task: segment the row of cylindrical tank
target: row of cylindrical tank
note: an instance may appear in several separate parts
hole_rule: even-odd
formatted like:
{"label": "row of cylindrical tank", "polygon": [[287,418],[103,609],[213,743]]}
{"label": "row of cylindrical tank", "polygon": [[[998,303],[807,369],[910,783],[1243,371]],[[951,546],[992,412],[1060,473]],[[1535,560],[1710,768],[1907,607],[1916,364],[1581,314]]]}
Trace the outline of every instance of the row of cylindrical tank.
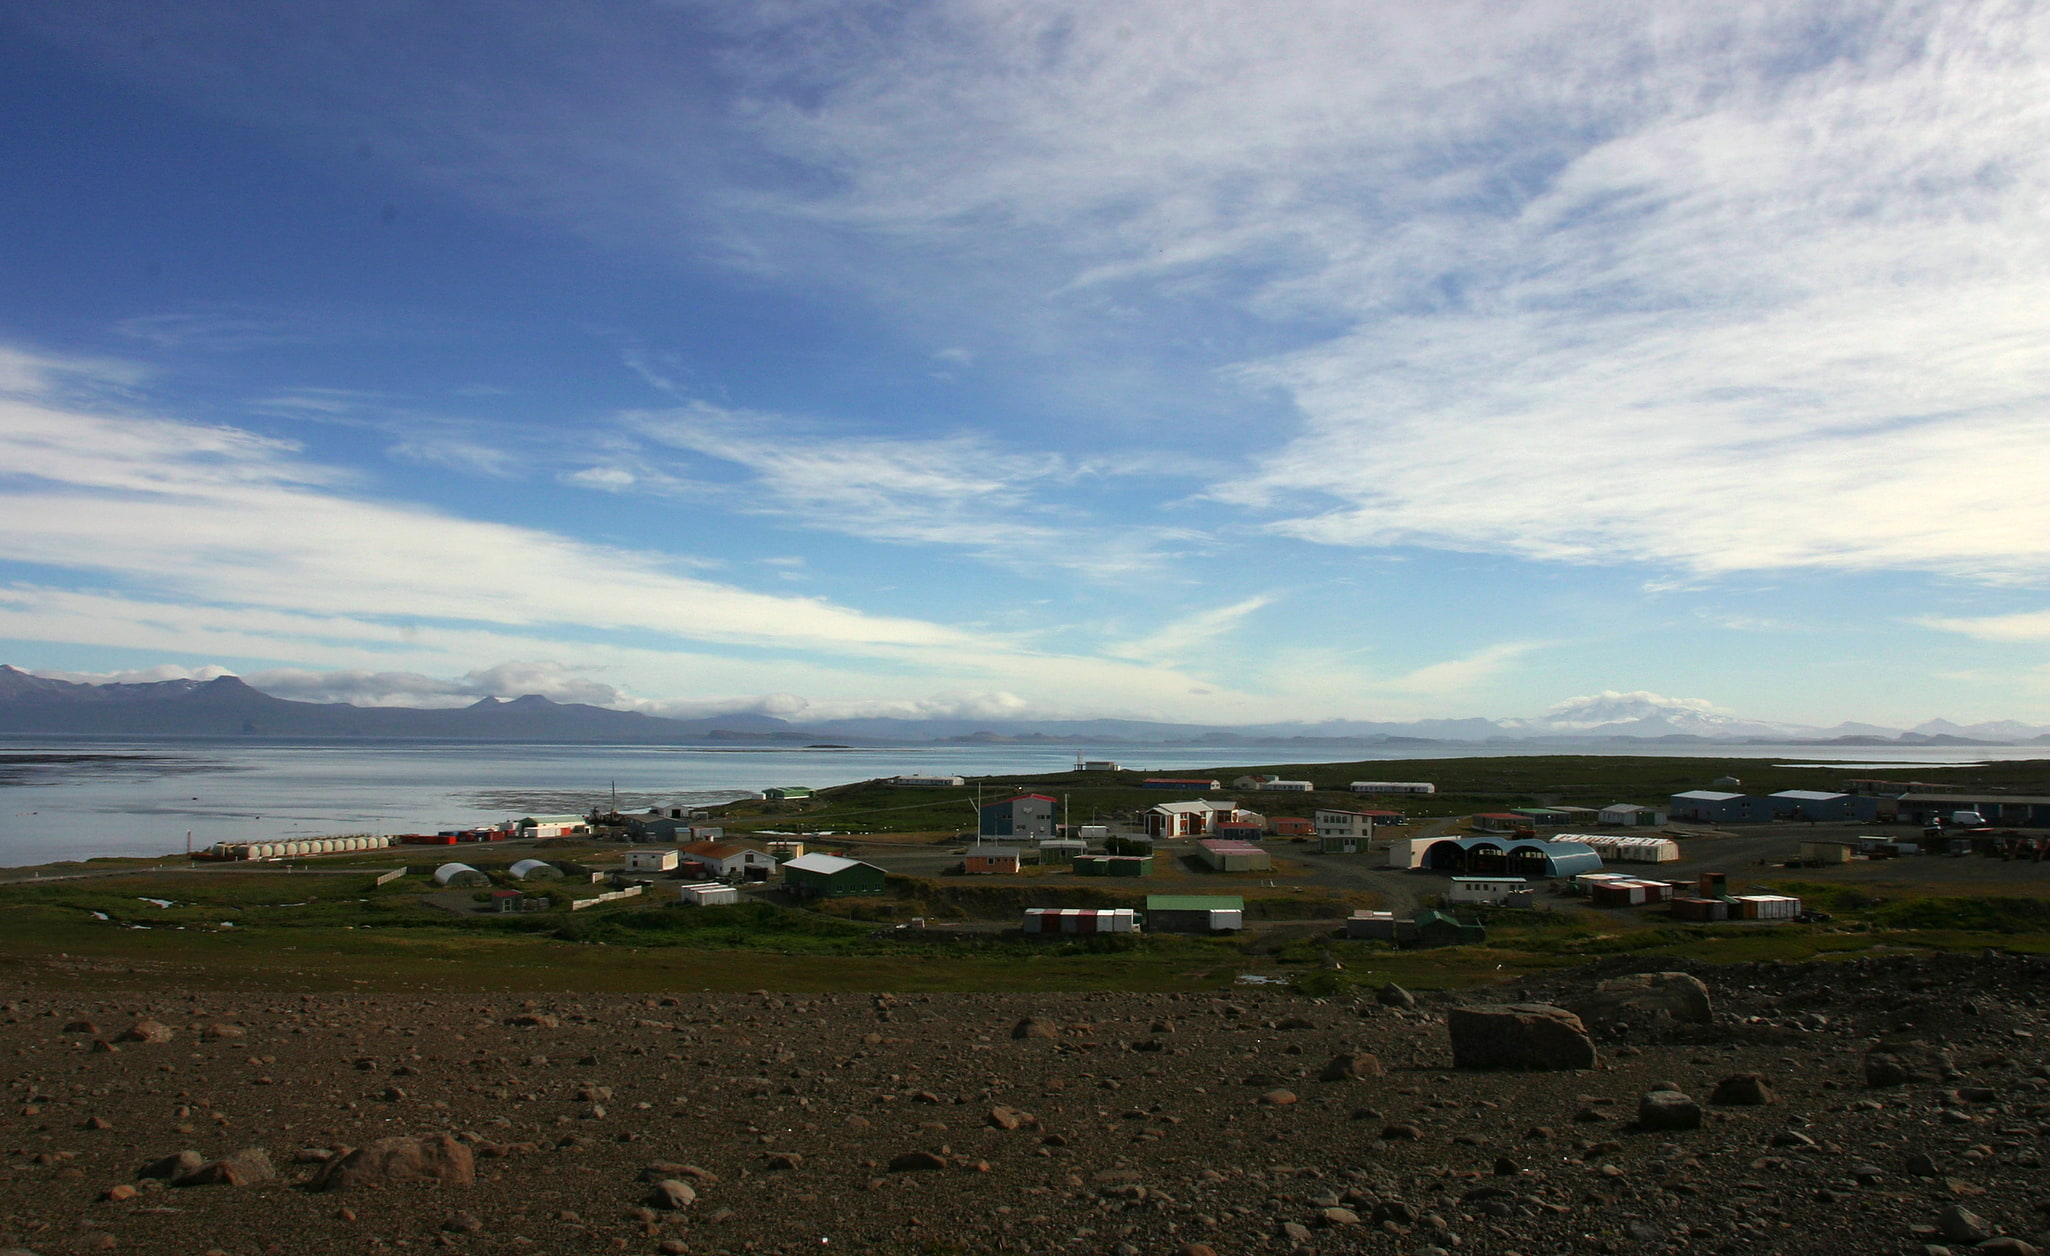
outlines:
{"label": "row of cylindrical tank", "polygon": [[392,838],[385,836],[358,835],[354,836],[285,840],[273,842],[218,843],[210,853],[219,858],[250,860],[263,860],[301,856],[324,855],[386,848],[392,845]]}

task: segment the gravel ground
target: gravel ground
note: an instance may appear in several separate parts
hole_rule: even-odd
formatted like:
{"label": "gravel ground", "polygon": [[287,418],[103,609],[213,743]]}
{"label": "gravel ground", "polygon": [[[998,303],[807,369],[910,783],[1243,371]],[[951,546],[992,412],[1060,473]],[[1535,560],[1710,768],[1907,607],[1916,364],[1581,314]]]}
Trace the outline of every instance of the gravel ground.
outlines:
{"label": "gravel ground", "polygon": [[[1280,994],[558,997],[427,996],[12,995],[0,1010],[0,1058],[14,1062],[0,1132],[0,1248],[181,1253],[370,1252],[435,1245],[487,1252],[1221,1253],[1901,1253],[2047,1241],[2050,962],[1994,956],[1696,968],[1717,999],[1713,1024],[1594,1025],[1602,1066],[1578,1073],[1454,1071],[1441,1000],[1385,1007],[1374,996],[1319,1002]],[[474,1181],[309,1189],[325,1158],[387,1137],[453,1134],[475,1157]],[[190,1149],[209,1161],[254,1147],[276,1168],[271,1181],[179,1187],[136,1176],[145,1164]],[[1877,1036],[1907,1034],[1948,1051],[1953,1078],[1868,1087],[1864,1056]],[[1639,1098],[1669,1084],[1704,1104],[1700,1128],[1655,1133],[1637,1127]],[[1613,963],[1503,994],[1569,1004],[1630,965]],[[1768,1106],[1709,1105],[1718,1080],[1744,1072],[1761,1075],[1779,1098]],[[1382,1075],[1319,1081],[1334,1056],[1374,1054]],[[170,1030],[165,1042],[115,1041],[143,1019]],[[695,1201],[669,1208],[658,1180],[684,1183]],[[1053,1036],[1014,1037],[1027,1017]]]}

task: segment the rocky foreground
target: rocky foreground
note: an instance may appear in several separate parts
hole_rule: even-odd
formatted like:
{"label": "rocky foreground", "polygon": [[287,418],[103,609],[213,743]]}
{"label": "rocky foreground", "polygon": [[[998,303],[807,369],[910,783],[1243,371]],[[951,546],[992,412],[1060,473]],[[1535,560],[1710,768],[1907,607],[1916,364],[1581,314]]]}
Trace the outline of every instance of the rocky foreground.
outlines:
{"label": "rocky foreground", "polygon": [[[185,1253],[358,1252],[437,1246],[482,1251],[1222,1253],[1955,1253],[2050,1246],[2048,961],[1990,956],[1692,969],[1695,977],[1586,970],[1489,998],[1525,1008],[1472,1015],[1473,997],[1412,1000],[1397,989],[1324,1002],[1276,994],[562,997],[558,998],[17,994],[0,1013],[0,1046],[14,1062],[1,1137],[0,1249]],[[1588,1065],[1560,1070],[1455,1067],[1459,1060]]]}

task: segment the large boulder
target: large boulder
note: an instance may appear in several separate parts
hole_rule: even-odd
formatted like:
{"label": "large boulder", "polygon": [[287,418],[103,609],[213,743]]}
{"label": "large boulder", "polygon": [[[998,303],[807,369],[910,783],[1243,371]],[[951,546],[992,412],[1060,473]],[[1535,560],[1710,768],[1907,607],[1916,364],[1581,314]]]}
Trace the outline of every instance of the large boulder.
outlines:
{"label": "large boulder", "polygon": [[222,1185],[242,1187],[260,1185],[273,1180],[276,1172],[266,1150],[262,1148],[245,1148],[221,1159],[206,1163],[172,1179],[172,1186],[181,1188],[214,1185]]}
{"label": "large boulder", "polygon": [[1328,1082],[1383,1076],[1384,1070],[1375,1054],[1354,1051],[1337,1054],[1327,1064],[1319,1074],[1319,1080]]}
{"label": "large boulder", "polygon": [[339,1154],[329,1161],[310,1184],[314,1190],[345,1189],[374,1183],[378,1184],[427,1181],[466,1186],[474,1182],[474,1157],[470,1149],[445,1133],[416,1138],[404,1137],[388,1138]]}
{"label": "large boulder", "polygon": [[1554,1070],[1597,1068],[1597,1052],[1580,1018],[1566,1009],[1543,1004],[1457,1006],[1448,1012],[1447,1023],[1456,1067]]}
{"label": "large boulder", "polygon": [[1946,1053],[1918,1041],[1905,1040],[1875,1044],[1864,1057],[1865,1083],[1872,1087],[1931,1083],[1950,1080],[1957,1075],[1952,1061]]}
{"label": "large boulder", "polygon": [[1690,974],[1675,972],[1629,974],[1601,982],[1594,991],[1570,1003],[1572,1010],[1586,1022],[1604,1024],[1620,1021],[1646,1023],[1664,1019],[1682,1023],[1707,1023],[1713,1020],[1713,1004],[1708,986]]}
{"label": "large boulder", "polygon": [[170,1027],[151,1019],[140,1019],[116,1037],[115,1041],[156,1044],[166,1043],[172,1040],[174,1032]]}
{"label": "large boulder", "polygon": [[1698,1103],[1681,1091],[1660,1088],[1641,1096],[1638,1114],[1638,1126],[1645,1131],[1674,1131],[1698,1129],[1702,1123],[1702,1111]]}

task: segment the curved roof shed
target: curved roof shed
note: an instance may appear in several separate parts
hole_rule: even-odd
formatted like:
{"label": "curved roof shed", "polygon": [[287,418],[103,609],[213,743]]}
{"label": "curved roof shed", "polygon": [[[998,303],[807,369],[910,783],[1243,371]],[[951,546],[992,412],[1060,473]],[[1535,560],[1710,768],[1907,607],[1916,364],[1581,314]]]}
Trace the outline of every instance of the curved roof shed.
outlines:
{"label": "curved roof shed", "polygon": [[489,879],[484,873],[466,864],[453,862],[442,865],[431,876],[436,885],[447,888],[489,885]]}
{"label": "curved roof shed", "polygon": [[563,875],[561,870],[544,861],[529,858],[514,863],[508,871],[514,879],[523,880],[546,879],[560,879]]}

